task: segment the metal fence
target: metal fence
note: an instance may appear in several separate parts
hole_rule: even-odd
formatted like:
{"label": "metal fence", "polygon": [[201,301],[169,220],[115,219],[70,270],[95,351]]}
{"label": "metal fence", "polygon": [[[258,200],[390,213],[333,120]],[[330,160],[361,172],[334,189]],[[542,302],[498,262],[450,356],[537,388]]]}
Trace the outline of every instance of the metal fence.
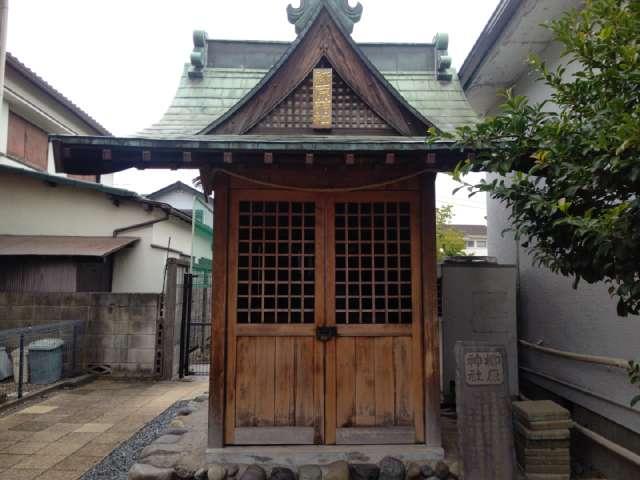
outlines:
{"label": "metal fence", "polygon": [[201,272],[197,274],[184,273],[181,283],[177,284],[179,291],[182,295],[180,306],[181,310],[180,355],[180,368],[179,373],[180,377],[192,375],[208,375],[210,359],[211,325],[211,273]]}
{"label": "metal fence", "polygon": [[81,369],[81,340],[84,333],[84,321],[65,321],[50,324],[0,331],[0,403],[9,400],[20,398],[26,393],[36,391],[60,380],[79,374]]}

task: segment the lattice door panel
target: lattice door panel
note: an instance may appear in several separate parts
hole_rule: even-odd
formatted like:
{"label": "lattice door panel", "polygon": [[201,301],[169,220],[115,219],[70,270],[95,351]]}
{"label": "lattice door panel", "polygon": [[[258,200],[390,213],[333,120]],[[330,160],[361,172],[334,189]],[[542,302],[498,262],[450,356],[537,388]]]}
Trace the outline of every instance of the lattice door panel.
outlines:
{"label": "lattice door panel", "polygon": [[[354,130],[370,132],[378,132],[391,135],[396,134],[394,130],[359,97],[334,71],[332,85],[333,98],[332,119],[333,129],[344,130]],[[255,132],[262,132],[292,130],[312,130],[313,118],[313,74],[310,74],[298,87],[256,126]]]}
{"label": "lattice door panel", "polygon": [[335,303],[337,324],[411,324],[413,319],[412,296],[411,221],[411,204],[407,202],[350,202],[335,204]]}
{"label": "lattice door panel", "polygon": [[241,201],[239,207],[237,294],[237,322],[241,324],[311,324],[315,322],[315,259],[316,225],[315,202],[277,201]]}

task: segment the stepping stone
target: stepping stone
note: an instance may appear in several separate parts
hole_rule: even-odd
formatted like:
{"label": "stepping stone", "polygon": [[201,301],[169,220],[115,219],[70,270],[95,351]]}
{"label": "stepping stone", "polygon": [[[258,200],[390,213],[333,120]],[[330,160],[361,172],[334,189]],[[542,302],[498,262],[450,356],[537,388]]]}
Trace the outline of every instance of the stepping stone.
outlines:
{"label": "stepping stone", "polygon": [[[251,465],[245,470],[239,480],[266,480],[267,476],[265,471],[261,466],[255,465]],[[226,468],[225,471],[226,474]]]}
{"label": "stepping stone", "polygon": [[327,467],[326,476],[325,474],[324,480],[349,480],[350,478],[349,464],[345,461],[338,461],[330,464]]}
{"label": "stepping stone", "polygon": [[387,456],[382,459],[379,464],[380,468],[380,480],[405,480],[405,468],[403,462],[395,458]]}
{"label": "stepping stone", "polygon": [[445,463],[442,461],[438,461],[434,469],[435,471],[435,476],[440,479],[442,480],[446,480],[449,476],[450,472],[449,466]]}
{"label": "stepping stone", "polygon": [[322,472],[321,468],[317,465],[304,465],[298,468],[298,480],[322,480]]}
{"label": "stepping stone", "polygon": [[406,472],[407,479],[412,480],[418,479],[421,475],[421,472],[420,465],[414,462],[410,462],[407,466],[407,474]]}
{"label": "stepping stone", "polygon": [[223,465],[219,464],[211,464],[207,472],[207,476],[208,480],[224,480],[227,474],[226,469]]}
{"label": "stepping stone", "polygon": [[351,480],[377,480],[380,473],[380,469],[377,465],[373,464],[359,464],[350,464],[349,466],[350,476]]}
{"label": "stepping stone", "polygon": [[271,472],[271,480],[296,480],[295,474],[291,469],[284,467],[274,467]]}
{"label": "stepping stone", "polygon": [[426,479],[428,479],[435,476],[435,471],[430,465],[426,464],[421,467],[421,476]]}
{"label": "stepping stone", "polygon": [[128,476],[128,480],[173,480],[174,476],[174,470],[167,468],[159,468],[145,464],[136,463],[129,471]]}

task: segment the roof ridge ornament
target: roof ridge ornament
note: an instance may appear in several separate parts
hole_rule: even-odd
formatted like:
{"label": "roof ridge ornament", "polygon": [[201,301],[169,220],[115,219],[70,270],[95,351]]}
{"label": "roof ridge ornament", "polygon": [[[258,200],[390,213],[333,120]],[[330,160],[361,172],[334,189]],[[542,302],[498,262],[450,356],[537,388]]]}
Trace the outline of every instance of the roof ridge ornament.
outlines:
{"label": "roof ridge ornament", "polygon": [[351,7],[348,0],[300,0],[300,6],[296,8],[291,4],[288,5],[287,12],[289,22],[295,25],[296,33],[299,34],[303,31],[320,6],[324,5],[331,9],[347,33],[352,34],[355,23],[359,22],[362,16],[363,8],[362,4],[358,2],[355,7]]}

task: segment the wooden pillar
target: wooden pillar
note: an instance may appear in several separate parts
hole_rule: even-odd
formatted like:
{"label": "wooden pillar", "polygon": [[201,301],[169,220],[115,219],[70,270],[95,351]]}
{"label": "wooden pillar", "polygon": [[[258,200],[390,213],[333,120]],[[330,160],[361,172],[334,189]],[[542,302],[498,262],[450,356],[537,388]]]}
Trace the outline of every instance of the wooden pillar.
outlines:
{"label": "wooden pillar", "polygon": [[225,394],[226,348],[227,296],[227,279],[228,267],[227,263],[228,245],[229,201],[229,180],[227,175],[218,172],[213,180],[214,202],[214,234],[213,249],[212,302],[211,352],[209,402],[208,448],[221,448],[224,444]]}
{"label": "wooden pillar", "polygon": [[437,263],[435,231],[436,227],[435,216],[436,203],[435,196],[435,173],[427,173],[422,176],[421,193],[422,215],[422,294],[423,300],[425,369],[425,442],[428,447],[442,447],[440,416],[440,334],[437,313]]}

